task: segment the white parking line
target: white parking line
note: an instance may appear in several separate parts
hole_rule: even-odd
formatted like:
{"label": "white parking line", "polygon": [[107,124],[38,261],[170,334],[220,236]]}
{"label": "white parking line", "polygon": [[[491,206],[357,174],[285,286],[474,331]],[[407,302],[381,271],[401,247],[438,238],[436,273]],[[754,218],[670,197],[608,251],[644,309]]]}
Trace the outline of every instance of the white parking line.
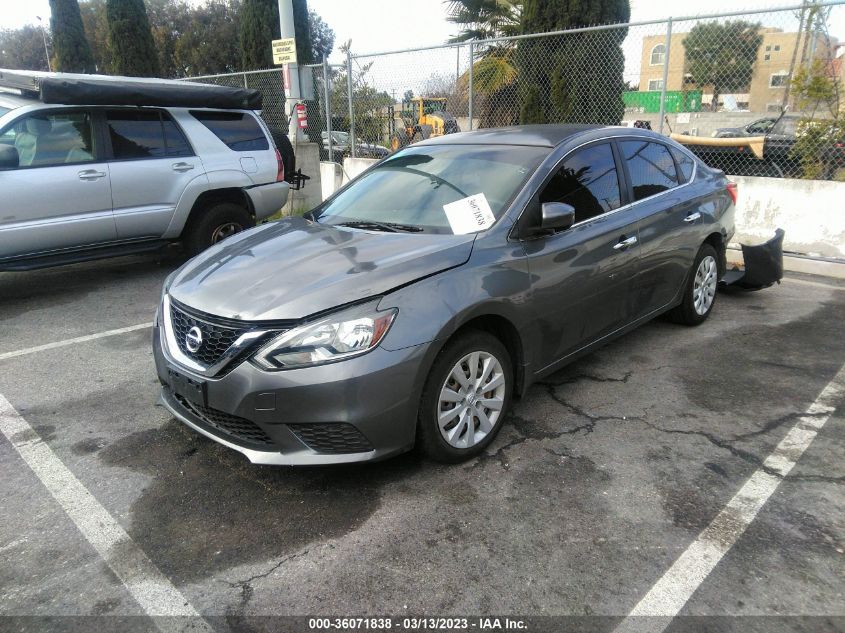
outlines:
{"label": "white parking line", "polygon": [[55,342],[5,353],[0,353],[0,360],[4,360],[62,347],[75,344],[131,332],[152,327],[153,323],[145,323],[122,328],[116,329]]}
{"label": "white parking line", "polygon": [[[0,430],[93,547],[118,577],[147,615],[168,617],[154,619],[155,624],[164,631],[172,631],[185,625],[193,631],[212,631],[208,625],[178,589],[169,581],[108,512],[67,468],[2,394],[0,394]],[[190,617],[188,622],[181,622],[172,616]]]}
{"label": "white parking line", "polygon": [[845,366],[843,366],[814,402],[763,463],[763,467],[754,473],[714,520],[710,523],[640,601],[616,629],[614,633],[662,633],[724,556],[736,542],[797,462],[845,396]]}

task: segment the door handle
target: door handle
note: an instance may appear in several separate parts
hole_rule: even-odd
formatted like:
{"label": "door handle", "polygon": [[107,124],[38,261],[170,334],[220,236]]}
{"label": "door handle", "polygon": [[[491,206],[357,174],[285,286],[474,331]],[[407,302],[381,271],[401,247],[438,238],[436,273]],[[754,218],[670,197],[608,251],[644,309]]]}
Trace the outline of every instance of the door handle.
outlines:
{"label": "door handle", "polygon": [[106,176],[106,172],[101,172],[93,169],[89,169],[78,172],[78,176],[80,180],[92,181]]}
{"label": "door handle", "polygon": [[194,169],[194,165],[190,163],[182,162],[172,164],[172,170],[179,172],[183,172],[188,171]]}
{"label": "door handle", "polygon": [[620,239],[620,241],[613,246],[613,250],[624,250],[631,246],[635,245],[638,240],[636,236],[634,236],[624,239]]}
{"label": "door handle", "polygon": [[701,214],[698,212],[696,212],[689,215],[684,218],[684,222],[690,223],[695,221],[701,218]]}

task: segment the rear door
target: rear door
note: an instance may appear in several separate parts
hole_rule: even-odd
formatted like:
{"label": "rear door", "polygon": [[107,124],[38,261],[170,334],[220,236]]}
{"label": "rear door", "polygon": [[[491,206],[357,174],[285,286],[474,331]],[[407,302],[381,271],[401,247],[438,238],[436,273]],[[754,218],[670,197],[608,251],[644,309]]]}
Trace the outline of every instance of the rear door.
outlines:
{"label": "rear door", "polygon": [[524,242],[532,282],[533,302],[538,329],[542,338],[541,369],[624,326],[631,320],[632,282],[637,273],[639,253],[637,220],[626,206],[619,176],[619,163],[611,142],[600,142],[575,150],[565,158],[555,173],[540,191],[537,205],[547,202],[562,202],[572,205],[576,212],[576,223],[570,229]]}
{"label": "rear door", "polygon": [[114,240],[116,235],[113,216],[108,164],[104,161],[102,144],[95,131],[92,114],[88,109],[71,109],[40,110],[19,118],[0,131],[0,142],[15,147],[18,153],[18,166],[0,170],[0,259],[40,253],[66,248],[93,245]]}
{"label": "rear door", "polygon": [[169,225],[179,199],[192,179],[204,175],[203,166],[181,130],[166,111],[155,109],[122,108],[103,110],[103,118],[111,151],[110,166],[115,223],[119,240],[162,236]]}
{"label": "rear door", "polygon": [[692,177],[694,163],[691,158],[678,151],[681,164],[677,164],[668,145],[648,139],[630,139],[617,142],[625,167],[632,204],[631,213],[639,223],[640,257],[640,271],[635,284],[635,313],[638,318],[668,305],[678,296],[697,251],[699,235],[703,221],[697,201],[691,198],[685,185]]}

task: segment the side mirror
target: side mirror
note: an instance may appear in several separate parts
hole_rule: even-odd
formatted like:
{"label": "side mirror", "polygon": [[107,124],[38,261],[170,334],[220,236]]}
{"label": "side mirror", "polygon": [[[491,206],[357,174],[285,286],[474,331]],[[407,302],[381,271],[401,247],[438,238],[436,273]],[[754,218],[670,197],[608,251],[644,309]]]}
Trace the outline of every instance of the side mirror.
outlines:
{"label": "side mirror", "polygon": [[558,231],[570,228],[575,222],[575,208],[567,203],[551,202],[542,203],[541,210],[541,222],[540,229],[543,231]]}
{"label": "side mirror", "polygon": [[0,169],[11,169],[19,167],[19,154],[16,148],[10,145],[0,144]]}

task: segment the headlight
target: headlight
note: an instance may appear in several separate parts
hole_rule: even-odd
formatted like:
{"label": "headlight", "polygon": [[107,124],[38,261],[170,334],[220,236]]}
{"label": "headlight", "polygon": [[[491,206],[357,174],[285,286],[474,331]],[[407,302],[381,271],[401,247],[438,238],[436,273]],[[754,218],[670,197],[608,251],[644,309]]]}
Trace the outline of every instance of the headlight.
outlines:
{"label": "headlight", "polygon": [[164,298],[168,291],[173,279],[174,279],[180,269],[177,270],[170,273],[164,281],[162,285],[159,302],[154,317],[154,325],[156,326],[160,325],[162,316],[161,313]]}
{"label": "headlight", "polygon": [[271,341],[255,354],[253,361],[263,369],[272,371],[318,365],[364,354],[377,346],[390,327],[398,311],[394,308],[386,311],[377,311],[375,302],[362,305],[315,322],[291,329]]}

